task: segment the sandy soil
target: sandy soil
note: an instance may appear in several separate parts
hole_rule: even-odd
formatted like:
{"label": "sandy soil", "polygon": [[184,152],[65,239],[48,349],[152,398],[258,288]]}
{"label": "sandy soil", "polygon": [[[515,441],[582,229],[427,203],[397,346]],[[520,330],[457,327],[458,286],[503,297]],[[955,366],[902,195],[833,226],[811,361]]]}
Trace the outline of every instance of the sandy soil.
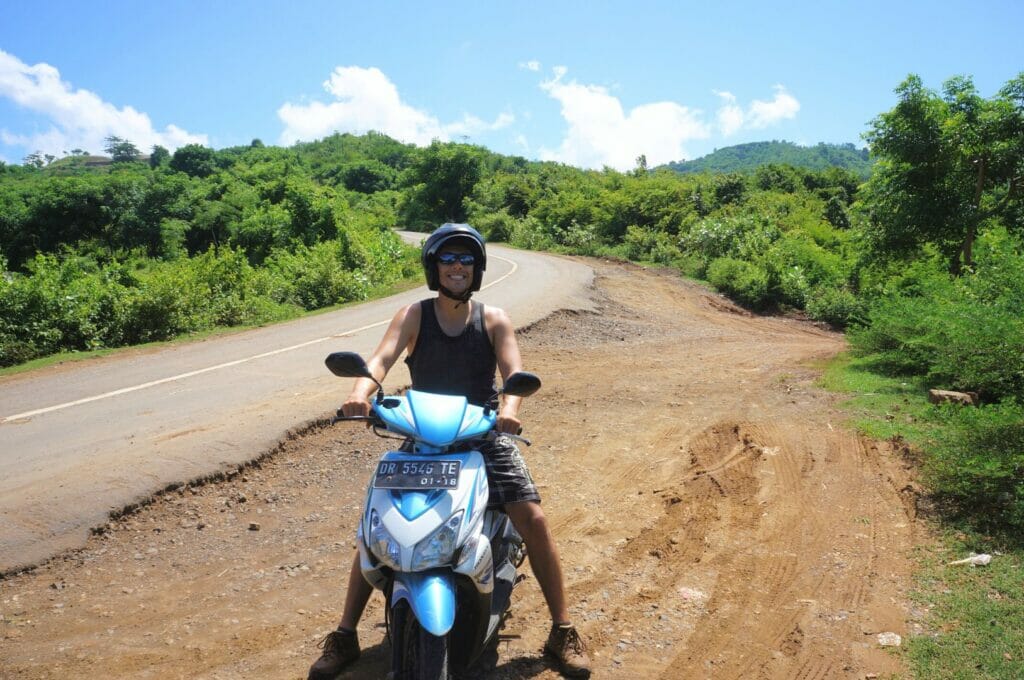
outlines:
{"label": "sandy soil", "polygon": [[[524,405],[523,418],[535,445],[525,451],[561,551],[574,618],[590,645],[595,678],[861,678],[901,672],[897,658],[877,643],[878,632],[906,633],[911,548],[915,522],[906,469],[898,455],[845,429],[828,395],[814,387],[814,363],[842,349],[842,337],[796,320],[751,316],[714,294],[669,274],[595,260],[597,314],[556,314],[520,334],[526,365],[545,379],[545,388]],[[85,549],[0,582],[0,674],[5,678],[302,678],[317,655],[316,643],[337,622],[366,480],[385,442],[358,428],[319,424],[295,433],[270,454],[225,481],[176,490],[102,528]],[[518,588],[494,678],[557,678],[540,652],[549,623],[542,595],[531,577]],[[345,678],[383,677],[389,650],[384,640],[382,598],[375,596],[359,629],[365,655]],[[349,386],[339,381],[339,402]]]}

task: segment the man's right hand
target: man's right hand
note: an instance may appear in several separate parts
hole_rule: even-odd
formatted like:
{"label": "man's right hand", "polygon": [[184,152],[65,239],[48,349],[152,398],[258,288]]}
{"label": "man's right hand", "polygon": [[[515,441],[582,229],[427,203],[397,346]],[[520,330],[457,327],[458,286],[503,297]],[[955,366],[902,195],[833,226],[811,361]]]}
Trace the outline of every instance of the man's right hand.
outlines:
{"label": "man's right hand", "polygon": [[341,408],[346,417],[361,416],[368,416],[370,413],[371,405],[368,399],[362,395],[351,395],[343,404]]}

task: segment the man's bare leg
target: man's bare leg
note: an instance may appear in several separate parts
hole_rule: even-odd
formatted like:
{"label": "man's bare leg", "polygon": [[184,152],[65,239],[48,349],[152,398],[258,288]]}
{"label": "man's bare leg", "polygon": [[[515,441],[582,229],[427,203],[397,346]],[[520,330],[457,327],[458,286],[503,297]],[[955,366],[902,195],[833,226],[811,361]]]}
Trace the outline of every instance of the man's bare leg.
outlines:
{"label": "man's bare leg", "polygon": [[563,576],[559,555],[544,514],[539,503],[532,501],[505,504],[505,510],[514,526],[525,541],[532,570],[540,586],[547,603],[553,622],[557,624],[570,623],[566,602]]}
{"label": "man's bare leg", "polygon": [[373,587],[366,581],[361,572],[359,555],[356,551],[350,572],[342,618],[338,628],[355,631],[358,623],[372,593]]}
{"label": "man's bare leg", "polygon": [[590,677],[590,661],[587,655],[585,643],[571,623],[567,609],[563,575],[559,555],[540,504],[532,501],[506,504],[505,509],[513,524],[526,543],[532,570],[540,585],[548,605],[553,623],[552,628],[544,647],[545,652],[554,656],[563,674],[572,677]]}

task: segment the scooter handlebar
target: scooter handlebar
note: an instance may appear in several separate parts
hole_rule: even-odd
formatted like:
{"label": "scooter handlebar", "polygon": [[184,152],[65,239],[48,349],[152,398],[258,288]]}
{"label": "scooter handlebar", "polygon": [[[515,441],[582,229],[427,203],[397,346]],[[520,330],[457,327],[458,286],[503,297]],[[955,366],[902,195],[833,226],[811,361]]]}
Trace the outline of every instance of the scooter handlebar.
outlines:
{"label": "scooter handlebar", "polygon": [[331,424],[348,421],[350,422],[355,421],[366,422],[379,425],[382,423],[379,418],[373,415],[367,416],[345,416],[339,408],[335,416],[331,419]]}

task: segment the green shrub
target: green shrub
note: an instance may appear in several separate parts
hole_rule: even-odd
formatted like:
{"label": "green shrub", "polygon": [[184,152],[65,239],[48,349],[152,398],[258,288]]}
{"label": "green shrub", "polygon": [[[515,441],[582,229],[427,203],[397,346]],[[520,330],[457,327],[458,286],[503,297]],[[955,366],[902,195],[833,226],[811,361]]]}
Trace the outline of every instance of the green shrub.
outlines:
{"label": "green shrub", "polygon": [[276,251],[267,261],[268,266],[274,273],[279,285],[278,292],[283,296],[279,301],[297,304],[308,310],[316,309],[352,300],[364,299],[369,292],[370,282],[362,271],[349,271],[344,265],[343,247],[336,241],[328,241],[310,247],[300,246],[294,252]]}
{"label": "green shrub", "polygon": [[762,258],[764,254],[779,237],[780,233],[772,223],[763,217],[754,215],[726,215],[706,218],[692,227],[689,232],[680,237],[679,245],[683,251],[698,255],[708,263],[717,258],[726,257],[752,261]]}
{"label": "green shrub", "polygon": [[208,300],[187,270],[175,267],[164,267],[147,273],[140,278],[139,285],[131,290],[127,298],[122,320],[122,333],[117,344],[136,344],[169,339],[180,334],[202,330],[211,326]]}
{"label": "green shrub", "polygon": [[706,278],[706,265],[703,259],[693,254],[683,254],[672,262],[672,266],[679,270],[682,275],[694,279],[702,279]]}
{"label": "green shrub", "polygon": [[765,306],[768,301],[768,273],[757,265],[745,261],[728,258],[718,258],[711,262],[707,271],[708,280],[716,288],[742,304],[757,309]]}
{"label": "green shrub", "polygon": [[1000,403],[979,408],[949,407],[942,409],[943,417],[951,427],[944,439],[929,450],[924,469],[928,483],[937,496],[951,504],[956,511],[971,515],[987,527],[1009,527],[1018,531],[1024,530],[1024,407],[1013,399]]}
{"label": "green shrub", "polygon": [[1024,256],[1017,253],[1014,241],[1001,232],[995,232],[980,240],[977,270],[954,280],[939,271],[924,276],[920,271],[901,281],[896,289],[876,299],[868,312],[866,326],[851,331],[849,338],[856,352],[876,359],[880,367],[899,373],[921,375],[933,386],[979,392],[984,400],[992,402],[1011,396],[1024,400],[1024,317],[1020,314],[1024,301]]}
{"label": "green shrub", "polygon": [[631,260],[655,262],[661,264],[671,264],[683,256],[677,244],[677,240],[668,233],[640,227],[635,225],[631,225],[627,227],[623,242],[625,256]]}
{"label": "green shrub", "polygon": [[507,211],[485,211],[474,217],[474,225],[488,241],[510,242],[514,233],[516,221]]}
{"label": "green shrub", "polygon": [[826,322],[841,329],[855,323],[862,323],[866,313],[864,302],[846,288],[838,288],[830,286],[824,286],[816,289],[809,295],[805,308],[809,316],[813,319]]}
{"label": "green shrub", "polygon": [[709,262],[715,258],[733,255],[737,254],[745,224],[741,221],[730,219],[707,218],[696,224],[681,240],[684,248],[703,257]]}
{"label": "green shrub", "polygon": [[864,327],[851,329],[848,336],[855,354],[872,357],[879,368],[897,374],[926,376],[936,360],[937,350],[931,332],[939,323],[939,314],[930,297],[912,297],[901,295],[894,295],[875,301],[868,313],[868,322]]}
{"label": "green shrub", "polygon": [[784,267],[798,267],[801,271],[810,288],[820,285],[842,285],[845,281],[848,266],[839,254],[824,249],[811,239],[801,234],[788,233],[772,244],[767,259]]}
{"label": "green shrub", "polygon": [[555,243],[551,235],[550,229],[546,228],[539,220],[531,215],[516,219],[508,243],[513,246],[532,250],[541,250],[553,248]]}
{"label": "green shrub", "polygon": [[798,308],[805,308],[812,286],[804,269],[800,265],[781,266],[779,262],[767,258],[767,263],[770,271],[771,279],[775,284],[777,291],[777,298],[779,302]]}

